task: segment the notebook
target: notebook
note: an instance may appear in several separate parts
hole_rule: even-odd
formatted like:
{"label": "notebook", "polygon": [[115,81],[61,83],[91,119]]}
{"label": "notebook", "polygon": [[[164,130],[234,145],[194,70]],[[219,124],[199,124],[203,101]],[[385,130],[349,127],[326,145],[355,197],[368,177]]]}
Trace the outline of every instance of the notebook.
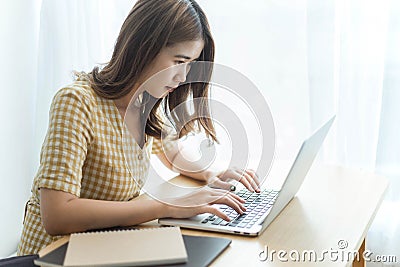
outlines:
{"label": "notebook", "polygon": [[71,234],[68,246],[65,255],[64,266],[150,266],[165,264],[183,263],[187,261],[187,254],[181,233],[179,227],[163,227],[159,228],[146,228],[138,230],[122,230]]}
{"label": "notebook", "polygon": [[[222,238],[199,236],[193,236],[183,235],[183,239],[186,249],[188,256],[188,260],[186,263],[167,265],[170,267],[202,267],[208,266],[229,246],[232,241],[226,238]],[[62,267],[68,245],[68,242],[50,252],[42,257],[35,260],[35,264],[46,267]]]}

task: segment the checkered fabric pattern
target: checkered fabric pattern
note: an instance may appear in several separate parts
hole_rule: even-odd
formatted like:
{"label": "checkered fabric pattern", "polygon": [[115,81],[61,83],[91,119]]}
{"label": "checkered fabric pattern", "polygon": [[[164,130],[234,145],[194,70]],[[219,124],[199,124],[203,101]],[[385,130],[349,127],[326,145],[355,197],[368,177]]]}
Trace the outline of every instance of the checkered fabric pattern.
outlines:
{"label": "checkered fabric pattern", "polygon": [[[58,91],[53,100],[50,111],[49,128],[41,150],[40,165],[32,186],[30,199],[27,203],[22,235],[17,251],[17,255],[35,254],[50,243],[60,238],[48,235],[43,226],[40,211],[40,201],[39,188],[45,188],[59,190],[84,198],[102,200],[127,201],[137,197],[147,176],[151,153],[157,154],[161,152],[162,146],[160,141],[149,137],[141,149],[132,137],[131,138],[120,114],[113,101],[99,97],[92,89],[86,76],[82,74],[72,85]],[[172,146],[172,142],[163,142],[164,148],[167,149]]]}

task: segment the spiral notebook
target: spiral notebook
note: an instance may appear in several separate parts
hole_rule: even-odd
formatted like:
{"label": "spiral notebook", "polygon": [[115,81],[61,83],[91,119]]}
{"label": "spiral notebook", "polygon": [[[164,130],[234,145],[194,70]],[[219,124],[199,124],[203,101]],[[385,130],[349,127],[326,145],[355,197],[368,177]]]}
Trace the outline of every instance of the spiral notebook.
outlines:
{"label": "spiral notebook", "polygon": [[161,228],[146,228],[138,230],[124,230],[97,232],[71,234],[63,266],[142,266],[183,263],[187,261],[187,254],[181,233],[179,227],[163,227]]}

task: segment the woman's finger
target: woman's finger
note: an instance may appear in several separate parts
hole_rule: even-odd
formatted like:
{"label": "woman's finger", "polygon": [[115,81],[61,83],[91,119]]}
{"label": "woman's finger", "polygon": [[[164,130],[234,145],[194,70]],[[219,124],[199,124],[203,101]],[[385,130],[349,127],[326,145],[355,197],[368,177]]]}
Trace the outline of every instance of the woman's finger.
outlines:
{"label": "woman's finger", "polygon": [[230,196],[234,198],[240,202],[243,203],[247,202],[246,201],[246,200],[239,196],[233,193],[229,192]]}
{"label": "woman's finger", "polygon": [[252,176],[245,171],[241,170],[239,171],[238,171],[240,175],[242,175],[248,182],[251,186],[254,191],[259,192],[260,192],[260,191],[259,187],[255,181]]}
{"label": "woman's finger", "polygon": [[248,190],[254,192],[253,186],[251,184],[248,180],[245,175],[242,175],[243,172],[235,171],[231,173],[231,175],[233,179],[237,180],[238,181],[244,185]]}
{"label": "woman's finger", "polygon": [[228,197],[235,203],[237,203],[242,211],[244,212],[246,209],[243,204],[245,203],[245,200],[240,198],[240,199],[238,199],[239,197],[234,194],[230,193]]}
{"label": "woman's finger", "polygon": [[213,189],[214,195],[215,196],[223,197],[224,196],[229,195],[238,201],[242,203],[246,202],[245,201],[244,199],[237,195],[231,192],[225,191],[227,190],[219,189]]}
{"label": "woman's finger", "polygon": [[216,179],[216,180],[212,182],[214,183],[209,184],[210,187],[215,188],[222,189],[228,191],[233,191],[231,190],[233,185],[230,183],[223,181],[219,179]]}
{"label": "woman's finger", "polygon": [[246,209],[243,205],[243,204],[239,202],[228,194],[229,195],[227,195],[220,197],[216,196],[214,202],[213,200],[212,204],[224,204],[232,208],[240,214],[242,214]]}
{"label": "woman's finger", "polygon": [[230,221],[230,220],[229,216],[225,214],[217,208],[212,206],[204,206],[202,209],[202,213],[210,213],[215,215],[221,218],[226,221]]}
{"label": "woman's finger", "polygon": [[259,188],[260,185],[260,181],[258,176],[256,172],[252,169],[246,169],[245,171],[251,176],[256,183]]}

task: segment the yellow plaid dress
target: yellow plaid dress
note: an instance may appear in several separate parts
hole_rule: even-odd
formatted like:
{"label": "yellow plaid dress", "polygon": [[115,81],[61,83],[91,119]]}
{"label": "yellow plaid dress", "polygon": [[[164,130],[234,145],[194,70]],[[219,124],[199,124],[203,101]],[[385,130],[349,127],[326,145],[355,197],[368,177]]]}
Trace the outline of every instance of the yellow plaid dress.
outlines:
{"label": "yellow plaid dress", "polygon": [[112,100],[105,99],[99,96],[92,90],[86,76],[81,76],[72,85],[58,91],[53,100],[50,111],[49,128],[41,150],[40,165],[33,182],[30,199],[27,203],[22,234],[17,253],[19,255],[34,254],[60,237],[47,234],[42,223],[40,211],[40,188],[59,190],[73,194],[81,198],[120,201],[128,201],[138,196],[141,186],[146,178],[150,160],[150,153],[161,153],[161,145],[159,141],[150,137],[141,149],[134,140],[127,138],[128,131],[118,110]]}

